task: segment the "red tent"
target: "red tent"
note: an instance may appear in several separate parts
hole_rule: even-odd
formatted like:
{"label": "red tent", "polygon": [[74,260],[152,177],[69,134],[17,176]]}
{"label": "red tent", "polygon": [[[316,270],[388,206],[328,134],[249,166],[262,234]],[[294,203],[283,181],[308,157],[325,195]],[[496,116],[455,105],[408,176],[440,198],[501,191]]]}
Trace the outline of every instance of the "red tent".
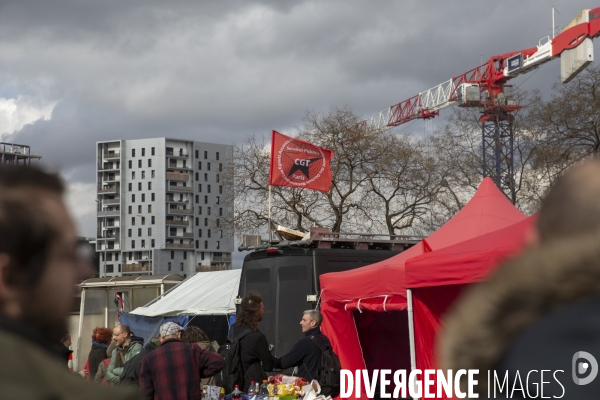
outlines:
{"label": "red tent", "polygon": [[525,245],[526,239],[535,219],[535,215],[506,228],[448,247],[412,258],[406,262],[406,286],[411,290],[415,336],[416,367],[421,370],[437,368],[434,358],[434,343],[443,315],[467,285],[482,280],[505,259],[520,251]]}
{"label": "red tent", "polygon": [[334,349],[339,356],[342,367],[349,370],[382,368],[397,369],[410,369],[405,276],[404,265],[408,259],[430,251],[440,249],[509,226],[526,218],[499,190],[490,178],[485,178],[471,200],[451,219],[433,234],[420,243],[392,258],[364,267],[344,272],[325,274],[320,277],[322,296],[321,310],[324,316],[322,330],[331,339]]}

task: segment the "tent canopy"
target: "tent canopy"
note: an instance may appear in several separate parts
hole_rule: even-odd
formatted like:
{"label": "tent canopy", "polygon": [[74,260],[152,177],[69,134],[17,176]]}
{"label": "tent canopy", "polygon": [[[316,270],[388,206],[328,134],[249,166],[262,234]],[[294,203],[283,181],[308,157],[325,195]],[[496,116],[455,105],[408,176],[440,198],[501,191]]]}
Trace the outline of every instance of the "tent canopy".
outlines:
{"label": "tent canopy", "polygon": [[130,313],[133,314],[151,317],[185,315],[221,315],[234,314],[236,310],[235,305],[235,299],[238,293],[241,274],[241,269],[233,270],[196,273],[178,286],[161,299],[146,307],[138,307]]}
{"label": "tent canopy", "polygon": [[341,301],[346,303],[346,311],[366,308],[375,311],[401,310],[406,308],[406,293],[405,264],[407,260],[432,250],[437,250],[509,226],[526,218],[524,214],[517,209],[496,186],[490,178],[485,177],[473,197],[454,217],[423,241],[394,257],[368,266],[348,271],[321,275],[322,302]]}
{"label": "tent canopy", "polygon": [[407,288],[413,288],[465,284],[483,280],[501,261],[522,249],[527,236],[535,221],[535,215],[508,227],[435,251],[412,258],[406,262],[405,267]]}

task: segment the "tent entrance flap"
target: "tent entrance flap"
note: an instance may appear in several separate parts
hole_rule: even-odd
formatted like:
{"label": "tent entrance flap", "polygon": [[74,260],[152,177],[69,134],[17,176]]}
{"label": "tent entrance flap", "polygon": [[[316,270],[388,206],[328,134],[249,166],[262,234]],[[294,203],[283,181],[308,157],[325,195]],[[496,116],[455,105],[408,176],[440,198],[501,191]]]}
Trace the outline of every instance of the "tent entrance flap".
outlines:
{"label": "tent entrance flap", "polygon": [[371,372],[375,369],[389,369],[393,371],[403,369],[410,371],[409,336],[407,324],[407,311],[378,312],[363,310],[362,312],[354,311],[352,313],[356,326],[366,368]]}

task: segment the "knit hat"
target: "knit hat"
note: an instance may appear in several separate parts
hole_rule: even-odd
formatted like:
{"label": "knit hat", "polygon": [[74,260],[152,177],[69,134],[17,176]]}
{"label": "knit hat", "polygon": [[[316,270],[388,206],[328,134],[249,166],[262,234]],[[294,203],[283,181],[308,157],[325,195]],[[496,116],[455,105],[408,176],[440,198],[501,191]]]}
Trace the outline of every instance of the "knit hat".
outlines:
{"label": "knit hat", "polygon": [[164,337],[177,334],[179,332],[183,331],[184,329],[182,326],[176,323],[172,322],[167,322],[160,326],[160,337]]}

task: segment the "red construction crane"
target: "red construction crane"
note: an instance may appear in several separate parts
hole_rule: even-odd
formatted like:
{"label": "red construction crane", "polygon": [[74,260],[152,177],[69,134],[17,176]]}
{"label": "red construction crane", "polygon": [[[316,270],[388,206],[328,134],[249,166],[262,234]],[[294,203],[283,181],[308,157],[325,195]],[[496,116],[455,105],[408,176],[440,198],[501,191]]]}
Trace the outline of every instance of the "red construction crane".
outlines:
{"label": "red construction crane", "polygon": [[377,130],[384,130],[417,119],[428,119],[438,116],[441,109],[456,104],[462,107],[477,107],[482,109],[480,120],[482,127],[483,157],[483,175],[491,177],[502,190],[512,192],[513,182],[513,152],[512,113],[521,107],[504,94],[505,85],[510,79],[528,72],[557,57],[561,57],[561,80],[565,84],[590,64],[593,60],[593,38],[600,36],[600,8],[584,10],[559,34],[552,38],[548,37],[541,39],[536,47],[493,56],[483,64],[430,89],[386,109],[363,122],[366,128]]}

